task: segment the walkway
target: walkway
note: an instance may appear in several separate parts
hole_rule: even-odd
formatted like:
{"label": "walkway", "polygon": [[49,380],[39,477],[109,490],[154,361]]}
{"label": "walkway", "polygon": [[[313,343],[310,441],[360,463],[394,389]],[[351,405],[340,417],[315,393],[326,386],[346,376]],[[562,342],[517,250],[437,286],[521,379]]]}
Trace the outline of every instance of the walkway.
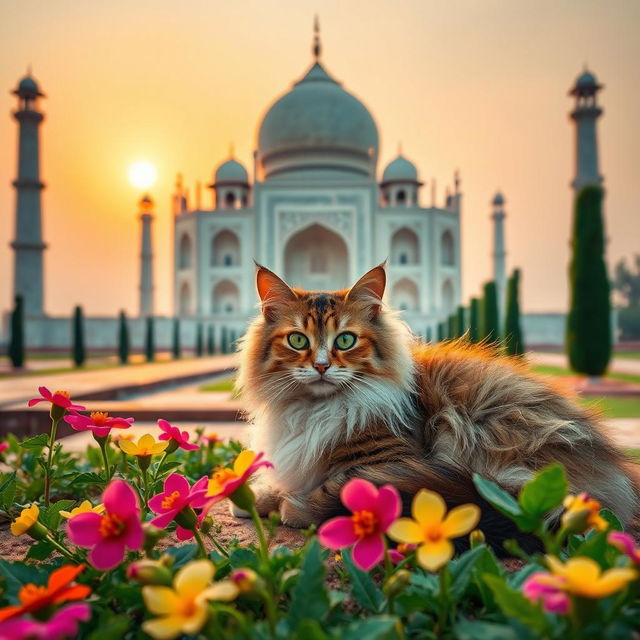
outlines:
{"label": "walkway", "polygon": [[[541,365],[554,366],[568,368],[568,360],[566,355],[561,353],[528,352],[527,356],[532,364]],[[611,372],[635,375],[640,375],[640,359],[624,358],[614,358],[611,361],[609,369]]]}

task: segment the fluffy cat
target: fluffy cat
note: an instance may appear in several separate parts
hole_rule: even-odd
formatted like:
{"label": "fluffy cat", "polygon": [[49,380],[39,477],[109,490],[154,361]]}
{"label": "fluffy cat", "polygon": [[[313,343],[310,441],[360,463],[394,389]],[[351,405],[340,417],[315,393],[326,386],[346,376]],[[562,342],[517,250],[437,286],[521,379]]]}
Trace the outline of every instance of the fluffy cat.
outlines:
{"label": "fluffy cat", "polygon": [[382,264],[368,272],[349,291],[311,292],[293,289],[267,268],[257,267],[257,286],[263,311],[252,323],[241,343],[241,361],[237,383],[252,426],[252,447],[273,462],[275,468],[258,483],[258,508],[263,514],[279,508],[284,523],[301,528],[341,513],[340,488],[352,477],[366,478],[378,485],[390,483],[397,487],[407,503],[422,486],[440,492],[450,506],[472,500],[484,509],[480,526],[495,545],[513,533],[507,522],[480,499],[470,478],[475,471],[515,494],[536,470],[555,460],[565,464],[573,491],[588,491],[627,523],[636,515],[638,492],[631,464],[603,431],[595,415],[581,408],[545,381],[535,377],[521,362],[497,356],[492,347],[472,345],[462,341],[433,345],[419,342],[396,314],[382,303],[386,277]]}

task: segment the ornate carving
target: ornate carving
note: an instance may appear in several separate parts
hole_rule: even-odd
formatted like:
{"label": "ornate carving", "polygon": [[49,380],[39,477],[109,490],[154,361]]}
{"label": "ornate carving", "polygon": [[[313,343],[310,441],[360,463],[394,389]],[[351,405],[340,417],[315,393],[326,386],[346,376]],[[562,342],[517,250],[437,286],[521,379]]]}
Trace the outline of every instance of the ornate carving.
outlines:
{"label": "ornate carving", "polygon": [[301,227],[306,226],[310,223],[314,223],[323,224],[328,227],[342,232],[345,234],[350,234],[352,230],[352,212],[347,210],[309,210],[305,211],[295,210],[288,210],[280,209],[279,214],[280,229],[283,235],[287,235]]}

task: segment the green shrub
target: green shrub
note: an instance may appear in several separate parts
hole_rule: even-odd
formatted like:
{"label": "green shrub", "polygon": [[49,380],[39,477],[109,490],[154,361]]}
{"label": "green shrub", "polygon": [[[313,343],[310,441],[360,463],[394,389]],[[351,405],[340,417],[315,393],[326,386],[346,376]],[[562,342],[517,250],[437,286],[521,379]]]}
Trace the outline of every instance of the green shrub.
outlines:
{"label": "green shrub", "polygon": [[8,348],[8,355],[14,368],[20,368],[24,366],[25,356],[24,323],[24,311],[23,298],[20,294],[15,297],[15,306],[11,313],[10,326],[10,338]]}
{"label": "green shrub", "polygon": [[146,318],[145,329],[145,354],[147,362],[153,362],[155,359],[155,329],[154,318],[150,316]]}
{"label": "green shrub", "polygon": [[506,315],[505,324],[505,334],[504,338],[506,351],[508,355],[519,356],[524,355],[524,347],[521,326],[519,300],[519,289],[520,269],[515,269],[508,282]]}
{"label": "green shrub", "polygon": [[180,327],[180,321],[178,317],[173,318],[172,337],[172,354],[174,359],[178,359],[181,358],[181,350]]}
{"label": "green shrub", "polygon": [[76,306],[74,311],[73,322],[72,359],[76,367],[80,367],[83,366],[86,360],[86,353],[84,331],[84,326],[83,311],[81,306]]}
{"label": "green shrub", "polygon": [[130,344],[128,324],[125,312],[123,310],[119,312],[118,333],[118,356],[121,364],[127,364],[129,360],[130,350]]}

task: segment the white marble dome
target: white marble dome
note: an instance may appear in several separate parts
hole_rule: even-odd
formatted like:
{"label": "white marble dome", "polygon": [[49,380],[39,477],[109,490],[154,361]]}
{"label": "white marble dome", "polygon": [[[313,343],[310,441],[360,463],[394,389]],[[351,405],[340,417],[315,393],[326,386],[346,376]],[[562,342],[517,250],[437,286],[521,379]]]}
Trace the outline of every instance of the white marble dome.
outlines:
{"label": "white marble dome", "polygon": [[418,182],[418,174],[416,166],[402,155],[399,155],[387,165],[383,173],[382,179],[382,183],[397,182]]}
{"label": "white marble dome", "polygon": [[319,62],[315,62],[303,78],[269,108],[259,128],[258,145],[261,162],[267,178],[302,169],[319,168],[323,170],[344,171],[362,174],[370,177],[375,169],[379,141],[377,128],[374,119],[363,103],[347,91],[327,73]]}
{"label": "white marble dome", "polygon": [[227,183],[238,184],[236,183],[247,184],[249,181],[249,176],[247,171],[244,166],[235,159],[232,158],[225,161],[219,165],[215,172],[214,180],[215,184],[223,184]]}

